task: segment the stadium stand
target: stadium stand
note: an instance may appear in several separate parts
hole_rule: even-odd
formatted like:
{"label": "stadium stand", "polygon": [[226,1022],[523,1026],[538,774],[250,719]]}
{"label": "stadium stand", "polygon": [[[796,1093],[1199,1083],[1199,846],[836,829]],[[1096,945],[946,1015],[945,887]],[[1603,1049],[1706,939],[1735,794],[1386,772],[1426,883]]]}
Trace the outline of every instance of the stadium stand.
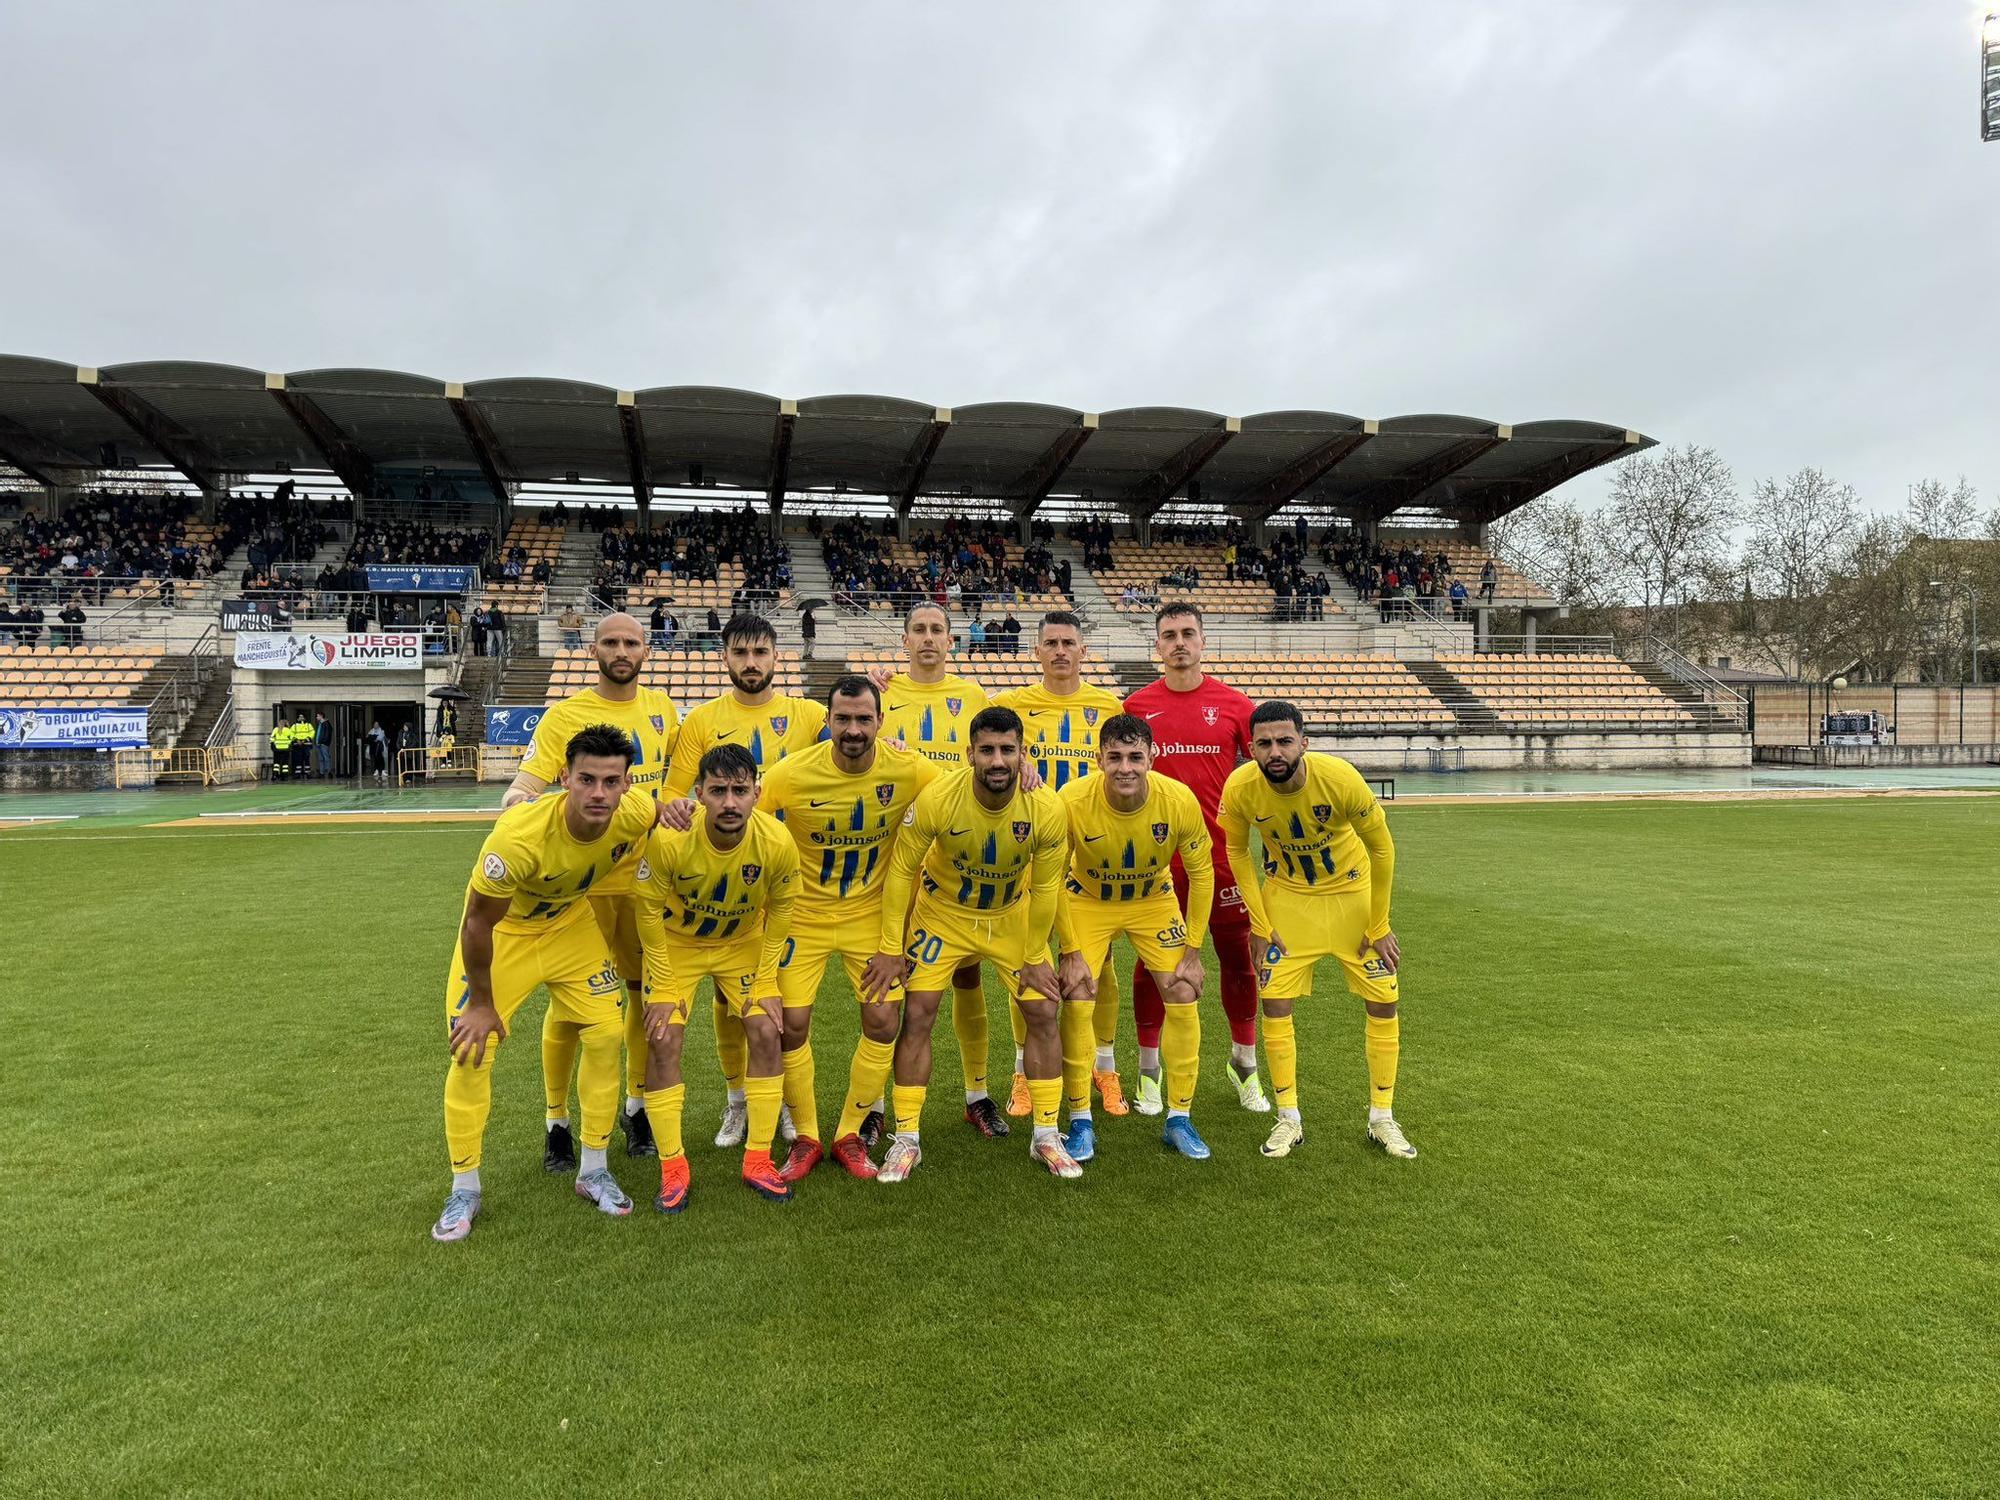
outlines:
{"label": "stadium stand", "polygon": [[99,708],[146,700],[151,696],[143,690],[163,657],[160,651],[118,646],[36,647],[0,645],[0,702],[50,708],[65,707]]}
{"label": "stadium stand", "polygon": [[[476,603],[480,605],[499,605],[508,616],[541,614],[545,607],[549,580],[560,559],[564,529],[527,518],[514,521],[492,560],[484,563],[485,574]],[[477,556],[469,561],[481,562]]]}
{"label": "stadium stand", "polygon": [[[1547,590],[1502,560],[1452,532],[1404,533],[1380,532],[1377,546],[1392,557],[1430,559],[1437,584],[1436,592],[1442,594],[1453,577],[1463,581],[1471,595],[1478,598],[1483,568],[1490,562],[1495,569],[1495,600],[1512,603],[1549,604],[1556,602]],[[1440,556],[1446,566],[1441,570],[1434,565]]]}
{"label": "stadium stand", "polygon": [[741,607],[768,611],[790,609],[792,581],[789,546],[771,538],[763,520],[753,514],[661,511],[653,515],[649,529],[642,532],[633,521],[598,525],[600,557],[593,576],[593,590],[603,599],[643,613],[657,601],[680,612],[713,608],[726,615]]}
{"label": "stadium stand", "polygon": [[43,603],[75,596],[93,605],[155,598],[168,603],[197,603],[214,593],[208,581],[238,536],[226,516],[210,521],[196,517],[197,501],[189,495],[151,491],[103,490],[83,493],[57,521],[27,514],[0,536],[0,577],[9,596]]}
{"label": "stadium stand", "polygon": [[1435,661],[1482,704],[1493,712],[1502,727],[1598,728],[1603,727],[1688,728],[1695,722],[1687,710],[1624,661],[1608,655],[1542,654],[1537,655],[1440,653]]}
{"label": "stadium stand", "polygon": [[1255,700],[1282,698],[1296,703],[1313,726],[1378,727],[1394,732],[1425,732],[1451,730],[1457,721],[1454,714],[1400,659],[1364,653],[1334,652],[1323,655],[1232,653],[1210,653],[1203,668]]}
{"label": "stadium stand", "polygon": [[826,527],[815,514],[808,529],[818,537],[836,605],[844,610],[900,612],[919,602],[932,602],[962,613],[981,613],[988,607],[1024,609],[1040,612],[1075,608],[1067,587],[1066,569],[1040,541],[1024,546],[997,525],[954,519],[916,534],[907,543],[850,519]]}

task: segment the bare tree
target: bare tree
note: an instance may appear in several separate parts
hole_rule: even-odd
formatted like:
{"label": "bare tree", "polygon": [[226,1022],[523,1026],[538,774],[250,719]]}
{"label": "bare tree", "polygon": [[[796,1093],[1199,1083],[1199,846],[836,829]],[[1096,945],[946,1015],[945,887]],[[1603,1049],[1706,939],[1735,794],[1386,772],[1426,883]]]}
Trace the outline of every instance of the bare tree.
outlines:
{"label": "bare tree", "polygon": [[1981,519],[1976,490],[1962,474],[1949,488],[1942,480],[1925,479],[1911,486],[1908,499],[1908,521],[1912,530],[1922,536],[1942,540],[1971,538],[1978,535]]}
{"label": "bare tree", "polygon": [[1854,548],[1861,529],[1861,506],[1854,488],[1807,467],[1779,482],[1767,479],[1756,484],[1744,517],[1751,527],[1743,558],[1751,629],[1769,655],[1795,677],[1815,676],[1839,664],[1830,660],[1843,629],[1845,616],[1831,586],[1836,578],[1852,571]]}
{"label": "bare tree", "polygon": [[1730,468],[1713,449],[1690,444],[1627,460],[1615,473],[1605,516],[1615,556],[1631,560],[1640,604],[1648,609],[1670,608],[1676,611],[1698,593],[1702,584],[1727,566],[1730,529],[1737,511],[1737,492]]}

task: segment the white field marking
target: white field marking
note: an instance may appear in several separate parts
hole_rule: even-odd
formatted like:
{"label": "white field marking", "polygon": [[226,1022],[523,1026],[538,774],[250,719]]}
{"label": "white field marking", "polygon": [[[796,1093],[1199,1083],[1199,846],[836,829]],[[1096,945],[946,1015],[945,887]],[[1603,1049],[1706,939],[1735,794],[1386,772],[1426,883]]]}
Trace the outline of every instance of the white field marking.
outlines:
{"label": "white field marking", "polygon": [[270,819],[296,817],[382,818],[393,820],[426,817],[442,814],[497,816],[503,809],[496,807],[471,807],[324,809],[272,809],[198,813],[199,818],[221,820],[244,819]]}
{"label": "white field marking", "polygon": [[36,815],[0,814],[0,826],[53,823],[77,820],[82,815]]}
{"label": "white field marking", "polygon": [[262,830],[221,828],[147,834],[54,834],[38,840],[18,840],[13,842],[38,845],[53,842],[90,842],[95,843],[136,841],[151,842],[185,839],[292,838],[302,833],[367,833],[378,838],[386,826],[403,831],[462,832],[466,825],[451,823],[412,824],[386,825],[316,825],[305,827]]}

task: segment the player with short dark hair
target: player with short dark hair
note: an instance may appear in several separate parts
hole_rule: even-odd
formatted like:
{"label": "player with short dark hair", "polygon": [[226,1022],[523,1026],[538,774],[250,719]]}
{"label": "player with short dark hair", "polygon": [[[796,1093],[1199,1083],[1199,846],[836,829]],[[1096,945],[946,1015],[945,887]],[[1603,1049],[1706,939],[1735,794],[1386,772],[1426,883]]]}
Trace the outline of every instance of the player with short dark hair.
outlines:
{"label": "player with short dark hair", "polygon": [[798,859],[792,840],[774,818],[757,810],[759,766],[747,747],[724,742],[705,751],[697,764],[695,790],[699,808],[688,829],[656,831],[637,870],[649,1053],[646,1100],[658,1137],[662,1175],[655,1207],[666,1214],[684,1209],[691,1181],[681,1130],[685,1093],[680,1064],[684,1031],[696,990],[705,977],[742,1029],[746,1042],[744,1183],[769,1200],[786,1201],[793,1191],[770,1158],[783,1098],[782,1017],[776,971],[788,934],[797,889]]}
{"label": "player with short dark hair", "polygon": [[1055,1129],[1060,1097],[1059,985],[1048,951],[1067,846],[1062,806],[1045,786],[1029,792],[1020,785],[1021,721],[1011,710],[993,705],[976,716],[970,726],[972,765],[944,774],[918,796],[896,845],[883,897],[879,950],[864,969],[863,991],[871,1001],[885,1000],[896,981],[906,982],[905,1014],[894,1057],[896,1136],[878,1171],[879,1182],[902,1183],[921,1160],[920,1119],[931,1068],[930,1034],[946,978],[968,962],[991,961],[1021,990],[1028,1031],[1025,1061],[1035,1110],[1031,1154],[1059,1177],[1082,1175]]}
{"label": "player with short dark hair", "polygon": [[550,1010],[583,1053],[578,1083],[583,1142],[576,1192],[608,1215],[628,1215],[632,1202],[608,1171],[606,1149],[617,1104],[621,985],[609,946],[586,898],[592,889],[628,861],[636,861],[657,816],[653,798],[631,786],[632,746],[623,729],[592,724],[567,740],[561,791],[503,811],[481,848],[469,881],[444,995],[451,1057],[444,1093],[445,1130],[452,1160],[453,1186],[431,1236],[453,1242],[469,1234],[482,1202],[480,1171],[483,1133],[490,1112],[492,1069],[512,1015],[539,984],[548,986]]}
{"label": "player with short dark hair", "polygon": [[[1188,785],[1202,809],[1211,833],[1215,896],[1208,930],[1216,953],[1220,993],[1231,1036],[1229,1074],[1243,1108],[1260,1113],[1271,1109],[1257,1070],[1257,993],[1248,913],[1230,865],[1217,816],[1223,787],[1234,768],[1248,756],[1252,704],[1243,694],[1202,670],[1205,647],[1204,618],[1197,604],[1172,600],[1156,609],[1154,650],[1162,671],[1161,678],[1129,696],[1125,711],[1145,718],[1156,739],[1155,771]],[[1161,1032],[1165,1016],[1163,998],[1143,965],[1135,971],[1132,995],[1141,1066],[1133,1107],[1144,1115],[1161,1112]],[[1174,872],[1179,899],[1186,900],[1188,873],[1178,860]]]}
{"label": "player with short dark hair", "polygon": [[[761,772],[821,739],[826,712],[820,703],[779,692],[775,686],[780,662],[775,628],[761,616],[745,613],[732,616],[722,628],[723,661],[732,688],[690,711],[680,729],[665,783],[669,827],[688,828],[695,808],[686,800],[702,757],[718,744],[730,743],[746,749]],[[726,1084],[727,1102],[715,1143],[726,1148],[744,1143],[746,1127],[745,1044],[741,1021],[719,995],[713,1003],[717,1055]],[[781,1114],[780,1129],[790,1139],[793,1133],[788,1112]]]}
{"label": "player with short dark hair", "polygon": [[[1350,991],[1365,1002],[1365,1050],[1370,1081],[1367,1138],[1393,1156],[1412,1159],[1417,1153],[1391,1114],[1400,1043],[1398,1016],[1400,947],[1389,918],[1395,851],[1381,806],[1353,766],[1334,756],[1308,750],[1303,717],[1292,703],[1276,699],[1257,706],[1250,723],[1252,762],[1236,769],[1225,785],[1219,812],[1228,854],[1262,951],[1259,972],[1266,1045],[1279,1116],[1261,1152],[1272,1158],[1288,1156],[1305,1139],[1298,1104],[1293,1004],[1311,993],[1318,959],[1337,958]],[[1262,844],[1261,867],[1249,844],[1253,828]]]}

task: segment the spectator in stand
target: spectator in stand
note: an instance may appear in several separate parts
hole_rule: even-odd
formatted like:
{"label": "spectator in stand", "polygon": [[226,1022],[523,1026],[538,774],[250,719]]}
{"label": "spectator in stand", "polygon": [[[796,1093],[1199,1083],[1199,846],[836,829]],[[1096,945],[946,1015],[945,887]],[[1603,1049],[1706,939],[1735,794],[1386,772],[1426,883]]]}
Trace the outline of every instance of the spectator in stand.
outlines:
{"label": "spectator in stand", "polygon": [[369,618],[358,602],[346,613],[345,628],[349,634],[362,634],[368,631]]}
{"label": "spectator in stand", "polygon": [[471,626],[474,652],[476,656],[485,656],[487,652],[488,623],[485,611],[482,607],[475,607],[472,618]]}
{"label": "spectator in stand", "polygon": [[1467,618],[1469,595],[1463,580],[1453,578],[1449,588],[1449,596],[1451,603],[1453,620],[1462,622]]}
{"label": "spectator in stand", "polygon": [[665,645],[666,613],[663,601],[656,598],[653,603],[648,622],[650,647],[656,649]]}
{"label": "spectator in stand", "polygon": [[1493,561],[1490,557],[1484,563],[1481,570],[1479,582],[1479,591],[1484,602],[1490,606],[1494,604],[1497,587],[1497,570]]}
{"label": "spectator in stand", "polygon": [[508,654],[510,645],[506,617],[496,601],[487,606],[487,641],[490,654],[503,657]]}
{"label": "spectator in stand", "polygon": [[1010,654],[1018,654],[1020,650],[1022,624],[1010,608],[1001,626],[1002,638],[998,649]]}
{"label": "spectator in stand", "polygon": [[[557,619],[562,632],[562,642],[564,649],[573,651],[581,648],[581,633],[586,622],[575,601],[571,601]],[[557,511],[561,509],[562,503],[558,502]]]}
{"label": "spectator in stand", "polygon": [[710,606],[706,614],[703,644],[707,649],[714,650],[719,649],[721,644],[722,620],[716,608]]}
{"label": "spectator in stand", "polygon": [[0,644],[13,644],[15,637],[16,615],[4,600],[0,600]]}
{"label": "spectator in stand", "polygon": [[988,633],[984,623],[979,617],[975,616],[967,624],[967,650],[972,653],[983,653],[989,649]]}
{"label": "spectator in stand", "polygon": [[800,625],[803,645],[802,656],[803,660],[813,660],[817,630],[813,609],[809,607],[802,613]]}
{"label": "spectator in stand", "polygon": [[87,622],[87,616],[78,597],[72,595],[64,609],[59,612],[58,618],[66,628],[51,632],[51,645],[56,646],[71,647],[80,646],[83,642],[82,626]]}

